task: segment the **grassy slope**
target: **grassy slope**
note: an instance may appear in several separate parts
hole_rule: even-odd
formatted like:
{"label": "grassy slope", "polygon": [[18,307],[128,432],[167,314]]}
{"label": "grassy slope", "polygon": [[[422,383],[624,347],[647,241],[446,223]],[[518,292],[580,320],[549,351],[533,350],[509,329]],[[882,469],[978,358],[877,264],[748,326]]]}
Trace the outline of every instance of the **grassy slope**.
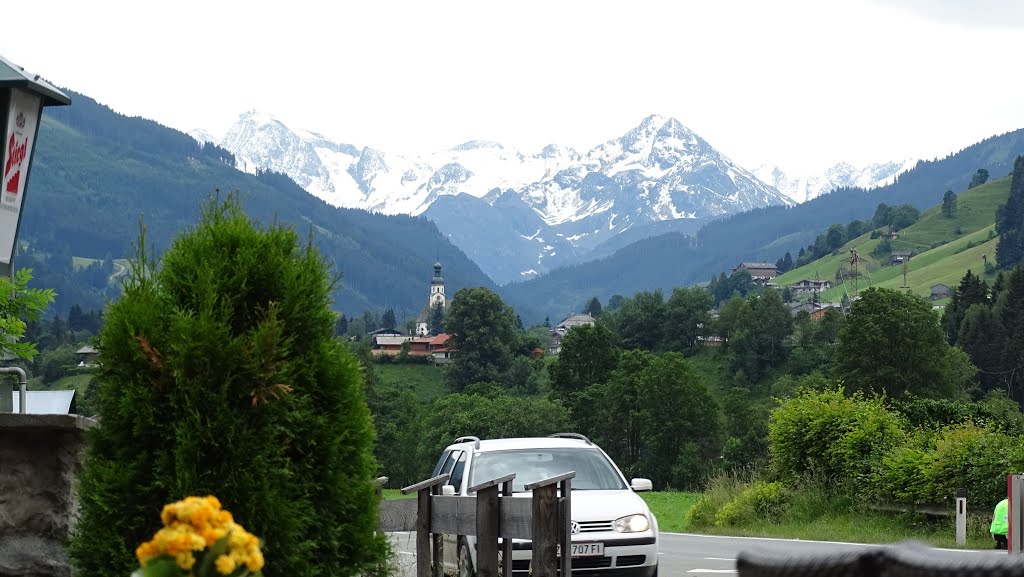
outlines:
{"label": "grassy slope", "polygon": [[426,403],[446,393],[443,379],[443,367],[431,364],[373,364],[374,372],[382,385],[412,388],[422,402]]}
{"label": "grassy slope", "polygon": [[[882,240],[872,239],[866,234],[849,242],[835,253],[788,272],[774,280],[780,285],[788,285],[803,279],[821,278],[835,281],[836,272],[841,264],[849,268],[850,248],[856,248],[861,260],[860,268],[865,274],[857,283],[857,291],[872,286],[908,290],[928,298],[931,285],[942,283],[955,288],[968,269],[980,274],[984,269],[983,255],[993,262],[996,239],[989,239],[998,206],[1008,199],[1010,178],[1003,178],[959,194],[956,214],[952,219],[941,215],[941,206],[937,205],[925,211],[918,222],[900,232],[900,237],[891,243],[893,250],[912,250],[916,254],[908,263],[905,287],[902,266],[890,266],[887,259],[880,261],[869,254]],[[848,282],[820,294],[823,301],[839,301],[844,294],[854,294],[853,282]]]}

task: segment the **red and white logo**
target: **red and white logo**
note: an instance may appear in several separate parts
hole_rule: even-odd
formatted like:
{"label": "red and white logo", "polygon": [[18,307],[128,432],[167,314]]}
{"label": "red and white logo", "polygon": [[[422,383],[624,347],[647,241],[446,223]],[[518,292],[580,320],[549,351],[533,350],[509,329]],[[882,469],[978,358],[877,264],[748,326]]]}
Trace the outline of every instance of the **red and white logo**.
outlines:
{"label": "red and white logo", "polygon": [[[8,156],[7,162],[4,168],[3,178],[5,183],[5,191],[16,195],[19,191],[20,177],[20,171],[21,165],[26,158],[28,150],[28,137],[26,137],[19,143],[14,134],[11,134],[9,139]],[[14,170],[13,177],[10,173]]]}

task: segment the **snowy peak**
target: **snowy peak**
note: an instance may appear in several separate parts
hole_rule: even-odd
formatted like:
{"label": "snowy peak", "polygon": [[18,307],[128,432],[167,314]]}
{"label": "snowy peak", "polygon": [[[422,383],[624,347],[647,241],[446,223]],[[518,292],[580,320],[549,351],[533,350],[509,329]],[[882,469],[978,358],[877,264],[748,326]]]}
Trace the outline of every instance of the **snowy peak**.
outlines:
{"label": "snowy peak", "polygon": [[898,175],[914,167],[918,159],[907,159],[900,162],[873,163],[859,168],[847,162],[840,162],[821,172],[808,175],[792,175],[783,171],[780,167],[768,164],[762,165],[753,171],[760,180],[774,187],[795,202],[800,203],[830,192],[838,188],[847,188],[852,187],[870,189],[891,184]]}
{"label": "snowy peak", "polygon": [[[472,140],[429,154],[408,156],[333,141],[314,132],[298,129],[268,114],[252,110],[242,114],[219,144],[234,154],[241,168],[251,172],[259,168],[286,173],[311,193],[336,206],[364,209],[387,214],[429,214],[449,236],[480,245],[480,258],[505,259],[501,275],[485,261],[479,264],[500,283],[524,271],[542,272],[627,230],[664,220],[712,218],[756,208],[794,202],[737,165],[676,119],[652,114],[634,128],[582,154],[571,148],[551,144],[538,151],[521,150],[492,141]],[[476,211],[463,219],[445,218],[436,211],[427,212],[440,198],[465,196],[438,204],[451,210]],[[499,249],[496,238],[523,238],[524,247]],[[499,218],[481,214],[487,210],[497,211]],[[521,268],[508,272],[512,262]],[[510,259],[528,258],[528,263]]]}

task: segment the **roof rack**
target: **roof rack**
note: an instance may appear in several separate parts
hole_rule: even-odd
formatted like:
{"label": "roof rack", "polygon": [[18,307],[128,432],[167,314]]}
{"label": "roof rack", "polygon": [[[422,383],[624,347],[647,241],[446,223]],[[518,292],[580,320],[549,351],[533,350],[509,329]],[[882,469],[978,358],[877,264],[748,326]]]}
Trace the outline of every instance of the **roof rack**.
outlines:
{"label": "roof rack", "polygon": [[469,442],[474,442],[474,448],[479,449],[480,441],[479,437],[473,436],[463,436],[456,438],[454,442],[455,444]]}
{"label": "roof rack", "polygon": [[554,433],[547,436],[550,438],[567,438],[580,440],[584,441],[588,444],[592,445],[594,444],[589,438],[584,435],[578,433],[566,432],[560,433]]}

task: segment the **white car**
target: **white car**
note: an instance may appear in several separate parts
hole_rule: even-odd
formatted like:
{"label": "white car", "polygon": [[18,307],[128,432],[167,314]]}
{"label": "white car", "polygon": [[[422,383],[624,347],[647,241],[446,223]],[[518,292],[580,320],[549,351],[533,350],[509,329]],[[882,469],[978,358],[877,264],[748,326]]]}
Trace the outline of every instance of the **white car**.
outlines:
{"label": "white car", "polygon": [[[636,478],[628,482],[606,453],[584,436],[572,433],[560,433],[549,437],[482,440],[475,437],[461,437],[443,451],[431,476],[449,473],[449,484],[443,488],[446,494],[469,495],[468,488],[512,473],[516,474],[513,484],[514,496],[529,496],[523,485],[571,471],[577,473],[572,480],[571,518],[572,568],[573,577],[658,577],[658,524],[646,503],[636,492],[652,490],[652,483],[649,479]],[[473,577],[476,565],[475,536],[444,535],[443,555],[445,572],[463,577]],[[530,541],[513,540],[512,572],[517,577],[524,577],[528,574],[532,554]]]}

